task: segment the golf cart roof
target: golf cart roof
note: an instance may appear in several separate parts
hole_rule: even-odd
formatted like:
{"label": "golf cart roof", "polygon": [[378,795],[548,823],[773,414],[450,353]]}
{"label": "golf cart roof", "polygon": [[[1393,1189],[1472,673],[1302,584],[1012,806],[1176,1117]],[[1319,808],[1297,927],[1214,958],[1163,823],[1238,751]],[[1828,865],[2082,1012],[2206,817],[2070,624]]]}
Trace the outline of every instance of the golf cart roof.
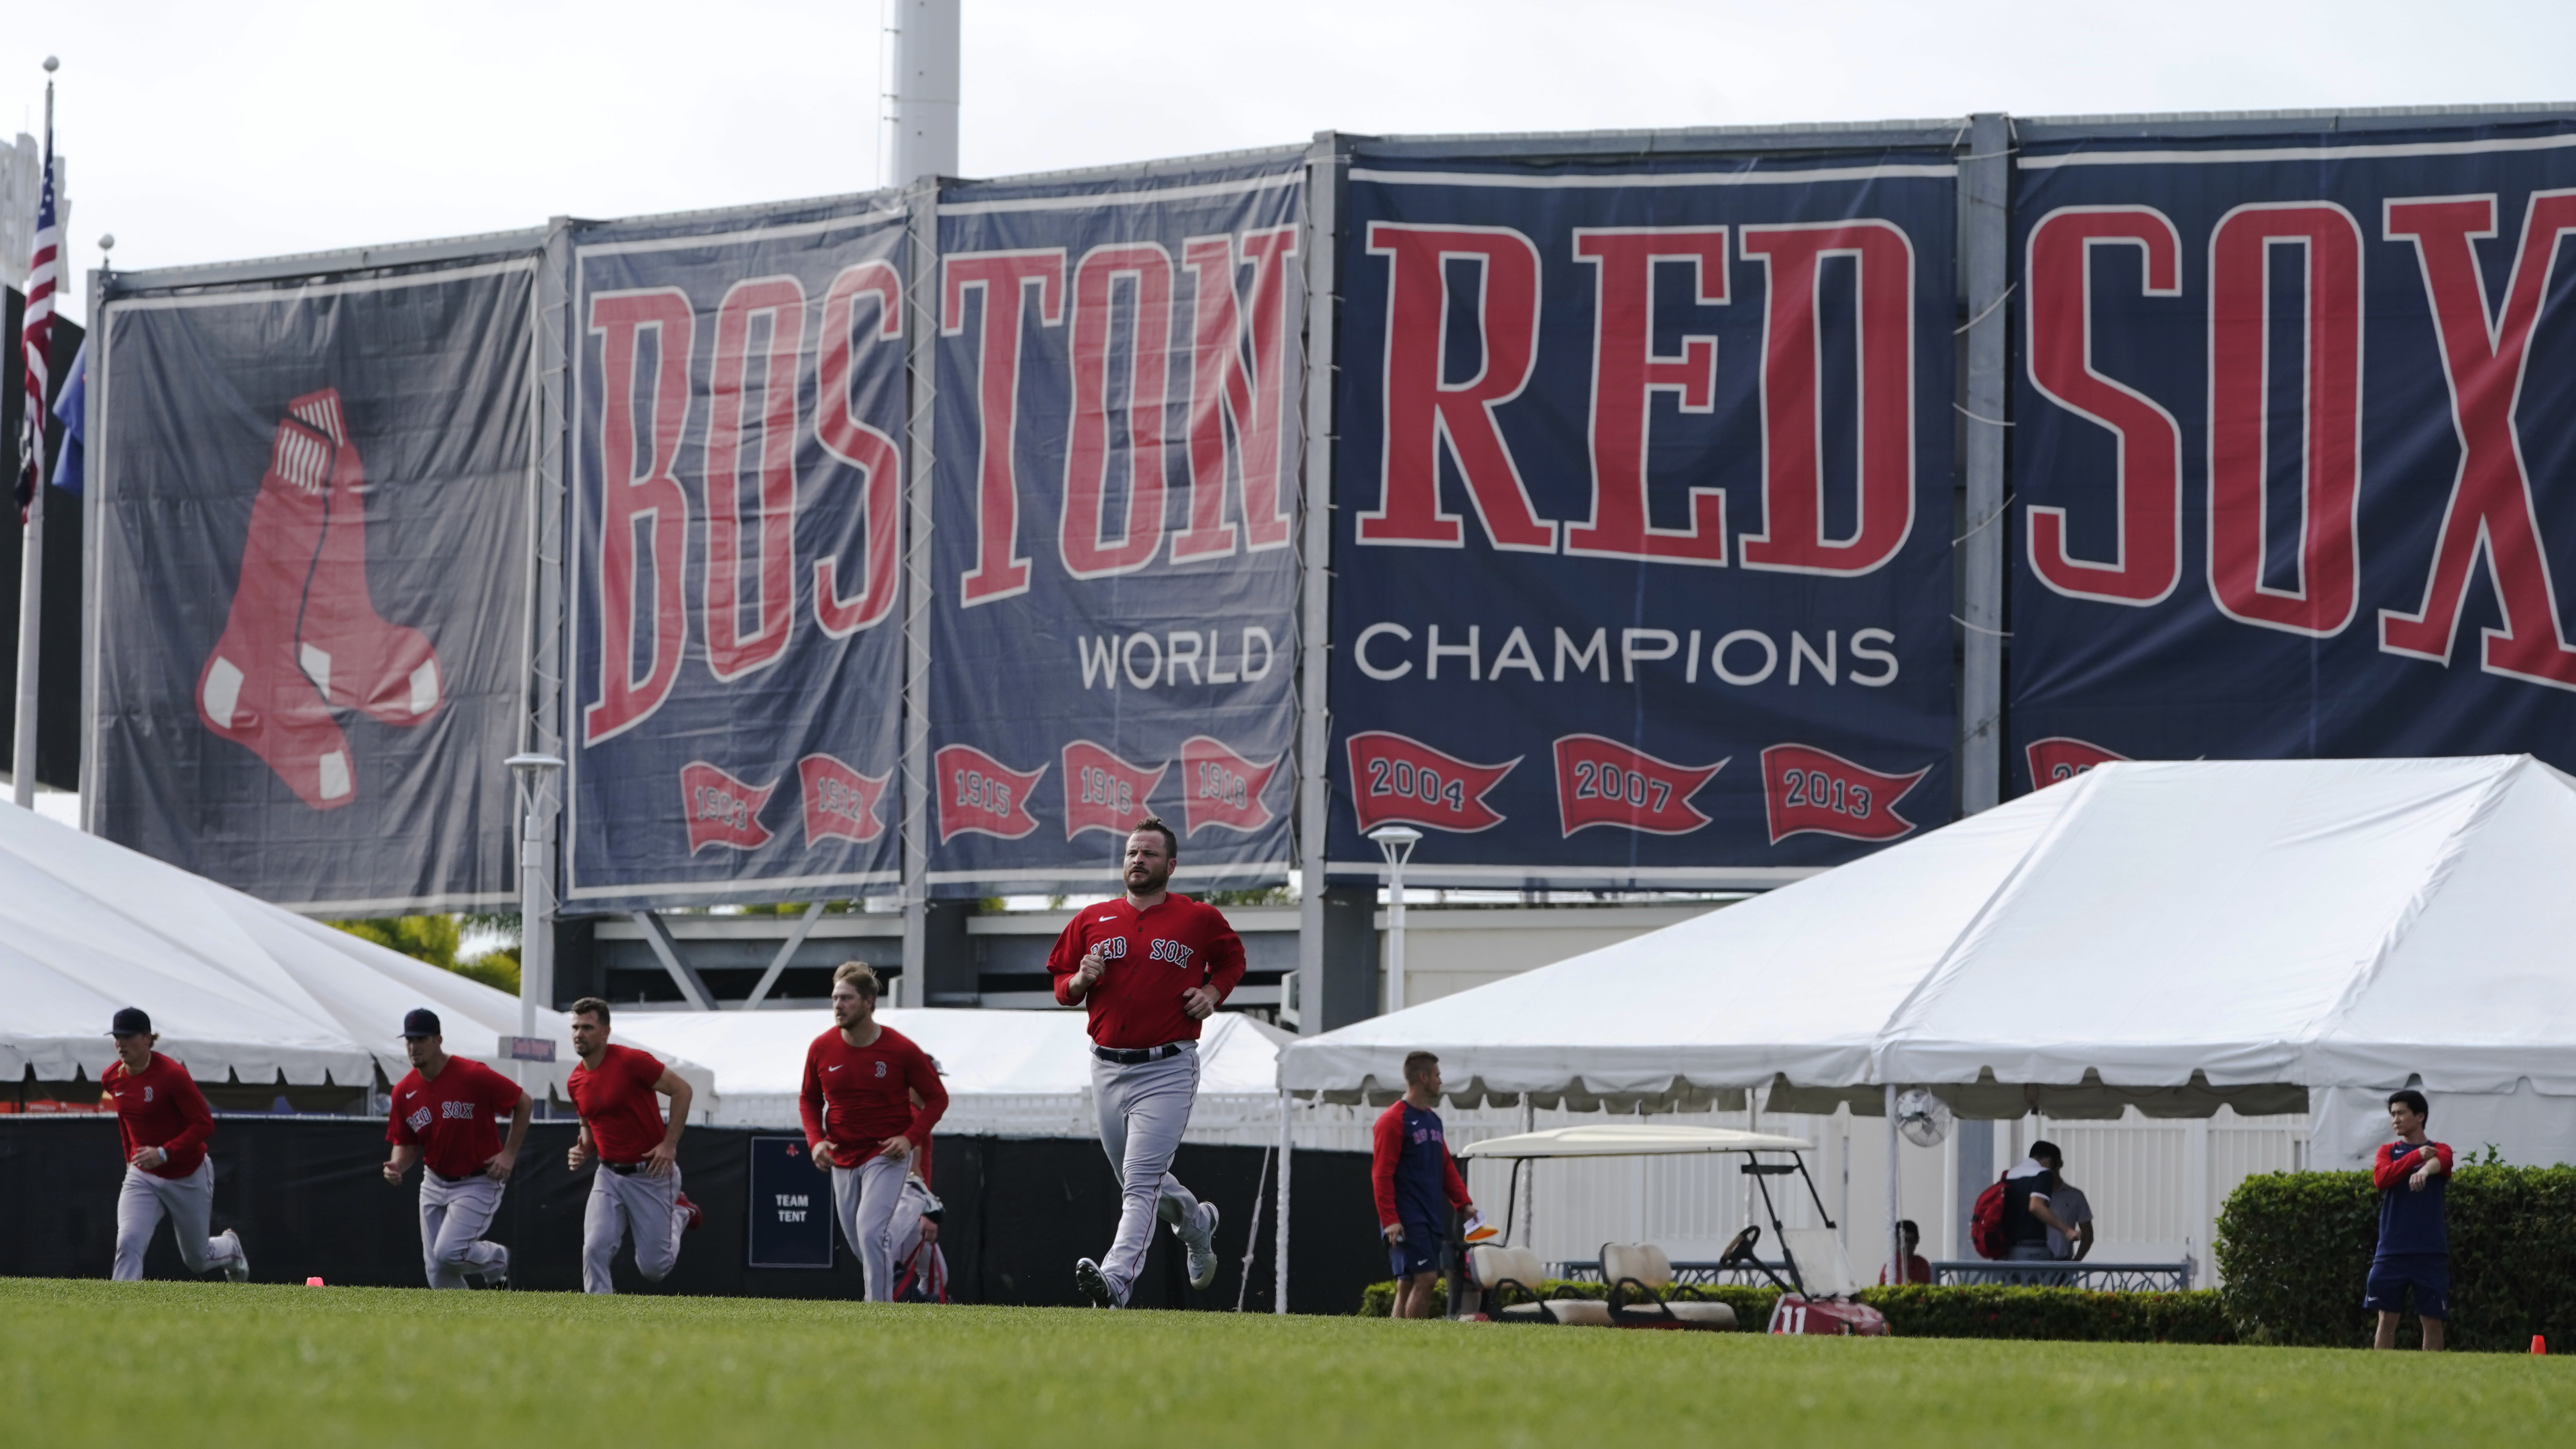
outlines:
{"label": "golf cart roof", "polygon": [[1473,1143],[1455,1154],[1461,1158],[1523,1159],[1740,1152],[1801,1152],[1814,1149],[1810,1142],[1786,1136],[1719,1128],[1631,1123],[1578,1125],[1515,1135]]}

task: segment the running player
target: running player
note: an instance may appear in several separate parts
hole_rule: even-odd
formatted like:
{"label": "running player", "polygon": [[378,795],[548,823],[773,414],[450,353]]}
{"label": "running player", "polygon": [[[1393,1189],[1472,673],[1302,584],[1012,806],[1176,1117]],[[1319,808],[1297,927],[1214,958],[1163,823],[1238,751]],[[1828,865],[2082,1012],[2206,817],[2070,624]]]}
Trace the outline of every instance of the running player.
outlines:
{"label": "running player", "polygon": [[[485,1065],[444,1053],[440,1019],[425,1007],[407,1012],[402,1026],[407,1055],[414,1069],[395,1086],[386,1138],[395,1147],[381,1170],[386,1182],[399,1185],[412,1163],[426,1160],[418,1200],[426,1274],[431,1288],[507,1287],[509,1251],[482,1238],[498,1208],[531,1119],[531,1101],[518,1086]],[[511,1113],[506,1143],[494,1126],[496,1113]]]}
{"label": "running player", "polygon": [[1377,1118],[1373,1132],[1372,1188],[1384,1238],[1398,1283],[1393,1318],[1425,1318],[1432,1315],[1434,1283],[1439,1276],[1451,1209],[1473,1212],[1474,1204],[1446,1146],[1443,1125],[1436,1109],[1443,1085],[1437,1056],[1424,1050],[1407,1054],[1402,1069],[1407,1093]]}
{"label": "running player", "polygon": [[[694,1094],[689,1083],[647,1052],[609,1043],[611,1010],[605,1000],[587,996],[572,1006],[571,1036],[580,1062],[569,1075],[568,1090],[582,1122],[575,1143],[567,1152],[568,1166],[577,1174],[596,1162],[598,1168],[584,1214],[583,1283],[585,1293],[614,1294],[611,1263],[631,1229],[636,1269],[649,1282],[660,1283],[676,1263],[682,1233],[700,1227],[704,1214],[683,1192],[675,1154]],[[667,1124],[655,1093],[672,1098]]]}
{"label": "running player", "polygon": [[872,967],[854,960],[836,968],[831,998],[835,1026],[809,1044],[799,1102],[808,1144],[817,1167],[832,1172],[835,1212],[845,1241],[863,1262],[865,1297],[870,1301],[891,1301],[894,1276],[894,1226],[912,1158],[928,1149],[933,1128],[949,1102],[930,1057],[908,1038],[873,1019],[881,988]]}
{"label": "running player", "polygon": [[1187,1127],[1201,1071],[1197,1047],[1203,1023],[1235,988],[1246,968],[1242,943],[1218,910],[1167,890],[1177,859],[1177,838],[1165,822],[1149,816],[1126,839],[1123,868],[1124,897],[1080,910],[1061,934],[1048,959],[1057,1001],[1087,1007],[1094,1059],[1092,1068],[1103,1146],[1122,1184],[1122,1212],[1114,1241],[1103,1260],[1079,1259],[1075,1266],[1076,1287],[1097,1306],[1124,1307],[1143,1261],[1157,1215],[1186,1247],[1190,1285],[1203,1290],[1215,1279],[1217,1206],[1197,1200],[1168,1170]]}
{"label": "running player", "polygon": [[250,1267],[235,1230],[209,1237],[213,1172],[205,1147],[215,1123],[200,1090],[179,1064],[153,1050],[157,1040],[146,1012],[130,1006],[113,1013],[111,1032],[119,1059],[101,1074],[102,1089],[114,1102],[127,1167],[119,1195],[113,1276],[116,1281],[141,1281],[146,1247],[165,1213],[170,1217],[181,1260],[191,1274],[219,1267],[230,1282],[248,1281]]}

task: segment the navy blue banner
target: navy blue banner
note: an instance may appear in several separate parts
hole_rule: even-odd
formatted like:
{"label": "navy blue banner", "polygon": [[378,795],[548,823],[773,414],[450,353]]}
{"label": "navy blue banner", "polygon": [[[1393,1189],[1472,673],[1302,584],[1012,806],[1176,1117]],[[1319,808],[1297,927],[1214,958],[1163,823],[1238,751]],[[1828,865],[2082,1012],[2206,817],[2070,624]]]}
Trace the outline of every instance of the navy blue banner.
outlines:
{"label": "navy blue banner", "polygon": [[1074,183],[952,185],[942,195],[933,554],[930,579],[932,796],[924,812],[933,893],[1111,888],[1126,833],[1151,813],[1178,831],[1184,890],[1281,881],[1290,857],[1304,306],[1303,153],[1283,152],[1221,169],[1139,172]]}
{"label": "navy blue banner", "polygon": [[632,905],[851,896],[898,880],[902,489],[905,405],[904,214],[891,203],[852,215],[744,218],[691,232],[643,223],[585,229],[575,244],[574,567],[569,571],[574,665],[568,734],[574,743],[565,871],[567,902],[592,911]]}
{"label": "navy blue banner", "polygon": [[2015,209],[2019,343],[2012,454],[2018,530],[2010,678],[2014,781],[2035,788],[2111,758],[2294,758],[2531,752],[2576,767],[2576,634],[2552,582],[2576,558],[2576,323],[2560,243],[2576,222],[2576,128],[2555,124],[2433,131],[2031,146],[2020,158]]}
{"label": "navy blue banner", "polygon": [[1338,445],[1335,478],[1330,859],[1337,874],[1376,874],[1380,853],[1363,832],[1396,823],[1423,830],[1408,878],[1431,883],[1618,888],[1756,883],[1839,861],[1949,819],[1954,801],[1951,588],[1955,174],[1947,152],[1551,165],[1375,159],[1363,146],[1352,169],[1340,267]]}

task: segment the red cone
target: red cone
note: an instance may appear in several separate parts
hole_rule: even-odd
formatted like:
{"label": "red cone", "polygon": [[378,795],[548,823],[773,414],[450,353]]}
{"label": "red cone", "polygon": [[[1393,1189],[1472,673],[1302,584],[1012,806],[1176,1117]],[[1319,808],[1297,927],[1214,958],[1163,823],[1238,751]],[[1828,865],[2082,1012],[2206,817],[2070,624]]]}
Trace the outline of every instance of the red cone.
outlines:
{"label": "red cone", "polygon": [[333,705],[356,708],[387,724],[410,727],[428,719],[442,703],[442,682],[433,646],[419,630],[386,622],[376,611],[368,584],[364,468],[346,427],[336,389],[325,389],[294,400],[289,407],[294,416],[332,438],[334,453],[327,496],[327,520],[313,564],[297,635],[298,657],[306,673]]}
{"label": "red cone", "polygon": [[207,728],[254,751],[310,808],[335,809],[354,799],[354,779],[348,743],[296,658],[296,628],[308,576],[321,543],[334,444],[323,435],[289,420],[280,422],[250,517],[238,583],[222,636],[202,668],[195,699]]}
{"label": "red cone", "polygon": [[2546,1353],[2545,1336],[2536,1334],[2532,1338],[2530,1351],[2533,1356],[2544,1356]]}

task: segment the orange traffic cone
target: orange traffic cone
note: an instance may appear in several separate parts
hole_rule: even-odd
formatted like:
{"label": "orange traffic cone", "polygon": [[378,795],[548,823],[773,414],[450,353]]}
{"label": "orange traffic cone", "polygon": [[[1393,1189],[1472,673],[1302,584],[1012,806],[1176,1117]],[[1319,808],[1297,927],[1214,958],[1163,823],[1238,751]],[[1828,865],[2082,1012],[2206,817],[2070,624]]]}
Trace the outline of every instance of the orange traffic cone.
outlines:
{"label": "orange traffic cone", "polygon": [[[315,1287],[321,1287],[325,1286],[324,1278],[317,1276],[307,1277],[306,1286]],[[2535,1340],[2535,1351],[2537,1351],[2537,1340]]]}
{"label": "orange traffic cone", "polygon": [[2533,1356],[2544,1356],[2546,1352],[2545,1336],[2536,1334],[2532,1337],[2530,1351]]}

